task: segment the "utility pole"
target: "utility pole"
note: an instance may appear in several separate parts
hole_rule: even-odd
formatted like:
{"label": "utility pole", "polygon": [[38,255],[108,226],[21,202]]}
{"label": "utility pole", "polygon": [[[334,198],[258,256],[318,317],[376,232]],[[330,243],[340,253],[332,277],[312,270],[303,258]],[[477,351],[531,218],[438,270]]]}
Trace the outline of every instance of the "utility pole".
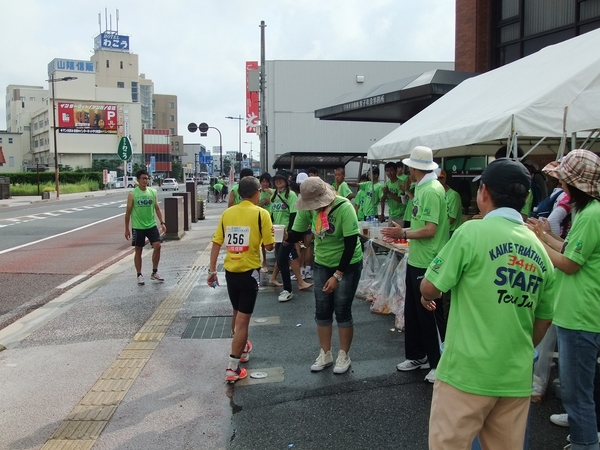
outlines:
{"label": "utility pole", "polygon": [[267,165],[268,165],[267,157],[268,153],[268,134],[265,93],[266,85],[265,51],[265,32],[266,24],[262,20],[260,25],[261,31],[261,51],[260,74],[260,82],[259,86],[260,94],[260,99],[259,103],[260,111],[260,164],[261,174],[268,171]]}

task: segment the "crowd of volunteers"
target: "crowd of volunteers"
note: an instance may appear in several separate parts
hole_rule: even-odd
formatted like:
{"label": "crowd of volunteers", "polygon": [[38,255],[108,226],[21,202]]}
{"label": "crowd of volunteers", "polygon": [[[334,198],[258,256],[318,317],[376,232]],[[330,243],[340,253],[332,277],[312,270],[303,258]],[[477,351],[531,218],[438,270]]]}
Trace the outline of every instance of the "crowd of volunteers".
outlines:
{"label": "crowd of volunteers", "polygon": [[[227,251],[223,266],[233,311],[232,344],[225,380],[233,382],[248,376],[241,364],[249,361],[248,325],[259,290],[260,274],[270,273],[269,284],[282,287],[277,300],[285,303],[293,298],[292,280],[300,290],[313,289],[318,355],[309,370],[317,373],[332,365],[334,374],[345,374],[351,366],[350,351],[354,335],[352,305],[361,275],[363,256],[359,220],[376,220],[383,224],[380,235],[388,244],[403,239],[410,241],[406,270],[404,313],[404,358],[396,367],[398,371],[426,370],[424,381],[434,384],[429,427],[429,448],[436,450],[483,448],[497,450],[527,448],[526,434],[532,385],[534,350],[552,324],[556,327],[561,398],[565,413],[552,415],[552,422],[571,428],[568,447],[577,450],[598,449],[600,407],[594,400],[594,391],[600,391],[600,374],[597,369],[600,344],[600,157],[587,150],[572,150],[559,160],[547,165],[540,171],[502,147],[476,180],[477,215],[463,219],[464,198],[449,186],[446,172],[434,161],[431,149],[417,145],[403,161],[385,163],[385,183],[379,183],[379,168],[373,167],[356,182],[346,181],[344,168],[336,168],[334,184],[324,182],[314,167],[294,177],[285,170],[255,178],[251,171],[240,173],[240,182],[230,189],[228,204],[214,235],[207,284],[212,287],[218,286],[217,260],[222,245]],[[340,343],[336,358],[332,343],[334,318]],[[276,267],[268,267],[265,252],[275,249]],[[549,192],[546,181],[555,178],[558,186]]]}

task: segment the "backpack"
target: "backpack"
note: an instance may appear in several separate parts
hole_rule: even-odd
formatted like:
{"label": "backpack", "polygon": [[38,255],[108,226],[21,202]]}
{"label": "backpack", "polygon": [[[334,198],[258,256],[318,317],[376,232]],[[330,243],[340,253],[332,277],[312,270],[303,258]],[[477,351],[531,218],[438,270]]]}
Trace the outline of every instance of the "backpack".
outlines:
{"label": "backpack", "polygon": [[531,217],[536,218],[548,218],[552,211],[555,203],[558,198],[564,191],[561,189],[554,194],[548,197],[544,200],[540,202],[535,210],[531,212]]}

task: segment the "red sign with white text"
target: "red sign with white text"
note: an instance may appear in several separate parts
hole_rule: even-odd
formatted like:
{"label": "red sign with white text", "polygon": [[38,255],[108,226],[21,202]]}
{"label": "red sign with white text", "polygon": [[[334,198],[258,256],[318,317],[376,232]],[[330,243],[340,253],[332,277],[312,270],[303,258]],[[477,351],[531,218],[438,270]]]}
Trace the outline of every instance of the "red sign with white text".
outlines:
{"label": "red sign with white text", "polygon": [[59,132],[63,133],[106,134],[117,134],[117,105],[63,102],[58,102],[58,122]]}
{"label": "red sign with white text", "polygon": [[248,70],[258,70],[258,61],[247,61],[246,64],[246,133],[256,133],[256,128],[259,123],[259,92],[250,92],[248,89]]}

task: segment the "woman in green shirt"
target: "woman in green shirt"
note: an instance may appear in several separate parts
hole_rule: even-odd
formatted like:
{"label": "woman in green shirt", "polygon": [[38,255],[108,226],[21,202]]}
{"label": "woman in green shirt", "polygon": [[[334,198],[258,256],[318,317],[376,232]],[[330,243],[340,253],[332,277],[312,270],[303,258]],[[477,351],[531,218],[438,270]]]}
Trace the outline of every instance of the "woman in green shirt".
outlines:
{"label": "woman in green shirt", "polygon": [[529,218],[529,226],[542,242],[556,269],[557,296],[553,322],[557,329],[559,356],[559,375],[561,382],[561,398],[567,414],[571,435],[571,446],[578,449],[598,448],[598,439],[594,395],[594,378],[600,346],[600,282],[598,276],[600,268],[600,158],[590,151],[578,149],[570,152],[560,162],[553,162],[544,167],[543,172],[559,180],[563,189],[569,195],[573,213],[573,224],[564,241],[550,231],[548,222]]}
{"label": "woman in green shirt", "polygon": [[[271,204],[271,196],[273,195],[272,184],[272,180],[271,176],[267,171],[260,176],[259,180],[261,185],[259,201],[258,206],[259,206],[268,211],[270,215],[272,215]],[[264,245],[262,245],[262,265],[261,272],[265,273],[269,272],[266,260],[266,251]]]}

